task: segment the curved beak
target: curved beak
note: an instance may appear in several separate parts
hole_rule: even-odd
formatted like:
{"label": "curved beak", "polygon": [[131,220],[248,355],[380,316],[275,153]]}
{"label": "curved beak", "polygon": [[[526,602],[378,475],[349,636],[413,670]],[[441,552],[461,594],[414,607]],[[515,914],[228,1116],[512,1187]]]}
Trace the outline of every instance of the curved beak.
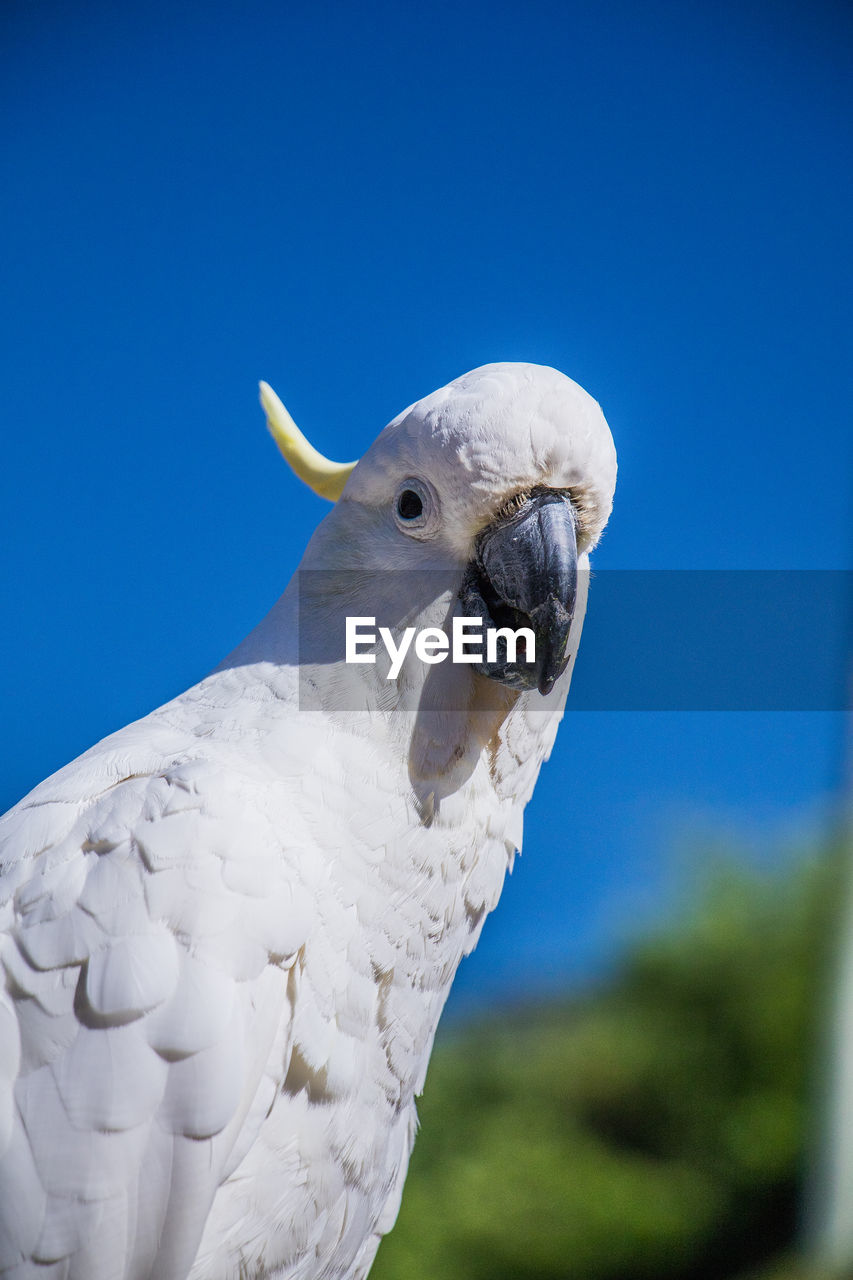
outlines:
{"label": "curved beak", "polygon": [[[488,677],[518,690],[538,689],[543,696],[549,693],[569,663],[568,643],[577,593],[577,550],[574,513],[568,494],[555,489],[534,493],[519,510],[487,527],[479,536],[474,557],[467,569],[459,595],[465,617],[479,617],[487,631],[494,628],[498,632],[493,652],[475,668]],[[533,631],[534,655],[521,639],[516,643],[514,653],[501,629],[518,632],[521,627]]]}

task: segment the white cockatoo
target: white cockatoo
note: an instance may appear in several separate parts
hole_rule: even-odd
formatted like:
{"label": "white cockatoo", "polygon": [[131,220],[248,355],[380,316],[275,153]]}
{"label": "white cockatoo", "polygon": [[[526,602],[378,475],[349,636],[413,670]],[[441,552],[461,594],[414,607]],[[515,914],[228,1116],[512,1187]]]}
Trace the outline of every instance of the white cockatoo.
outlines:
{"label": "white cockatoo", "polygon": [[[335,505],[317,529],[284,596],[242,645],[196,687],[105,740],[37,787],[0,821],[0,1261],[3,1280],[221,1280],[254,1277],[354,1280],[364,1276],[397,1214],[435,1028],[460,959],[472,950],[522,838],[522,814],[560,721],[585,609],[585,568],[610,512],[616,472],[613,440],[597,403],[561,372],[529,364],[495,364],[475,370],[413,405],[387,426],[357,465],[333,465],[310,448],[266,383],[261,392],[271,431],[296,471]],[[501,644],[475,661],[437,660],[436,636],[399,666],[380,642],[346,661],[346,618],[368,619],[398,638],[406,628],[448,634],[461,615],[488,626],[525,625],[535,634],[535,653]]]}

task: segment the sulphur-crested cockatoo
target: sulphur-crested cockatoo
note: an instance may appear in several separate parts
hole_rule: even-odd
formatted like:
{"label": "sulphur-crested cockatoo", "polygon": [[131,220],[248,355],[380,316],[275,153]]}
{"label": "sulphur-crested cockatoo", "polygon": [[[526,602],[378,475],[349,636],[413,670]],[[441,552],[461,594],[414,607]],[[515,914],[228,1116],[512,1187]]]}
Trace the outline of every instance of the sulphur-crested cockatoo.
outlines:
{"label": "sulphur-crested cockatoo", "polygon": [[[6,983],[0,997],[0,1272],[6,1280],[162,1280],[267,1277],[348,1280],[366,1276],[381,1237],[397,1214],[433,1037],[457,965],[475,944],[521,839],[523,810],[560,721],[585,607],[585,567],[610,511],[617,463],[609,430],[595,401],[559,371],[529,364],[495,364],[471,372],[413,405],[387,426],[355,467],[331,464],[309,446],[266,383],[261,395],[273,434],[298,473],[335,504],[312,537],[297,573],[277,605],[229,659],[187,693],[100,743],[39,786],[0,821],[0,956]],[[514,658],[504,640],[472,662],[454,661],[433,633],[399,665],[377,629],[386,626],[398,653],[405,629],[451,631],[463,615],[484,628],[525,626],[535,634],[534,653],[521,641]],[[358,661],[346,661],[346,618],[370,619],[359,630]]]}

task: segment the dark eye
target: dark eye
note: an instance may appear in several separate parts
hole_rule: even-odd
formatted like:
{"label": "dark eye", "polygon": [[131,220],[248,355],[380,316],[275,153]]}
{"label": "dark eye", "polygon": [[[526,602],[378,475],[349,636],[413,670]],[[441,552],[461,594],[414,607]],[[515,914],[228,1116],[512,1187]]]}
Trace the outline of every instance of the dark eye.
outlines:
{"label": "dark eye", "polygon": [[403,479],[396,492],[393,504],[393,517],[398,529],[408,537],[419,539],[427,539],[435,535],[440,527],[438,499],[431,485],[426,481],[415,476],[410,476]]}
{"label": "dark eye", "polygon": [[401,519],[408,521],[417,519],[423,512],[423,501],[419,494],[411,489],[405,489],[400,494],[397,501],[397,512]]}

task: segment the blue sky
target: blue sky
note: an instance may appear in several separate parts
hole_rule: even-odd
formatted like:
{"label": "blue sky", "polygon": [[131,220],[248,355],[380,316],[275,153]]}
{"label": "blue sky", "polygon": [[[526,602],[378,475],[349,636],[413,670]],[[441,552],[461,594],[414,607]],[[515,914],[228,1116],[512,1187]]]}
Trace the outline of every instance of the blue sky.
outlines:
{"label": "blue sky", "polygon": [[[826,3],[483,4],[203,3],[124,5],[6,0],[0,20],[3,450],[0,484],[3,690],[0,806],[99,738],[196,681],[250,629],[283,589],[325,505],[290,479],[265,433],[255,397],[258,378],[270,380],[309,435],[331,456],[355,457],[398,409],[465,370],[490,360],[525,359],[559,366],[601,400],[619,449],[620,475],[613,520],[595,561],[598,569],[850,568],[851,492],[850,228],[853,216],[850,10]],[[767,861],[818,826],[842,774],[842,717],[825,713],[576,713],[569,715],[528,815],[525,854],[459,983],[458,1005],[593,971],[637,921],[653,917],[702,863],[707,838],[736,835]]]}

